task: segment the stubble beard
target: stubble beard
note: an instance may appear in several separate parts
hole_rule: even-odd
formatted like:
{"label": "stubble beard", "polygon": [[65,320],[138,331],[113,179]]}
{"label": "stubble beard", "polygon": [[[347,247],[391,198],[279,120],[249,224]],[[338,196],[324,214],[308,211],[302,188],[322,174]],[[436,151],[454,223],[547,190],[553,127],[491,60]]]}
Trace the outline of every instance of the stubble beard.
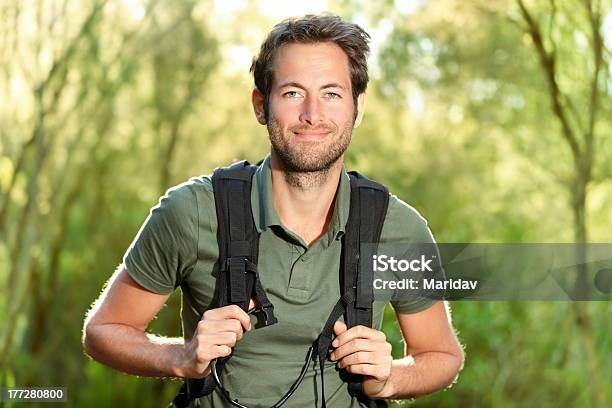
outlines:
{"label": "stubble beard", "polygon": [[332,143],[321,142],[301,142],[294,140],[295,135],[293,131],[307,130],[303,129],[288,128],[286,136],[274,116],[269,114],[267,127],[273,152],[279,160],[280,164],[283,168],[286,182],[291,186],[303,189],[310,189],[319,187],[324,183],[330,170],[341,158],[348,147],[351,139],[353,125],[349,120],[341,130],[336,127],[324,127],[330,132],[325,138],[333,138]]}

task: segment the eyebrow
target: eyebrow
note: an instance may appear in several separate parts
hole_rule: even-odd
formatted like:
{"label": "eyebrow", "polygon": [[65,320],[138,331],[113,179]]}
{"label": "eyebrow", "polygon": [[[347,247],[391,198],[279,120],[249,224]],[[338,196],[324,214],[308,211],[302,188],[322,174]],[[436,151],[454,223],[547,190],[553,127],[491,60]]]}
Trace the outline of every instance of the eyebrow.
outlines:
{"label": "eyebrow", "polygon": [[[292,87],[300,88],[305,90],[305,87],[297,82],[289,81],[291,82],[287,82],[280,85],[279,88]],[[324,85],[319,88],[321,89],[334,88],[338,88],[343,90],[347,89],[342,85],[338,83],[334,82],[333,83],[329,83]]]}

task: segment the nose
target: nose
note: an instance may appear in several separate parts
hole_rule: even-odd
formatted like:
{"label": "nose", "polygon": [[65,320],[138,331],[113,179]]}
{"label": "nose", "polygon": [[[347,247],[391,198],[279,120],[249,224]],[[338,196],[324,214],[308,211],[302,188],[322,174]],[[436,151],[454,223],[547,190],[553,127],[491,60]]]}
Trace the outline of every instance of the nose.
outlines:
{"label": "nose", "polygon": [[321,121],[323,116],[321,110],[318,99],[313,97],[306,97],[304,101],[303,108],[299,118],[301,122],[305,122],[312,126],[316,125]]}

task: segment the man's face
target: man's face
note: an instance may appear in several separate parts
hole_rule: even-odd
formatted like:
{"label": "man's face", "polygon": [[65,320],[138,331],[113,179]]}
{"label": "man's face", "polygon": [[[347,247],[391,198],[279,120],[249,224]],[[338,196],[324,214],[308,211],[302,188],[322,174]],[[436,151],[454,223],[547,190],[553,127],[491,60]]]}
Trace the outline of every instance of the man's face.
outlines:
{"label": "man's face", "polygon": [[281,47],[277,52],[274,62],[274,77],[269,97],[269,112],[267,120],[267,126],[273,150],[287,170],[297,172],[313,172],[327,169],[340,158],[348,147],[355,118],[354,103],[352,95],[348,57],[340,47],[332,42],[309,44],[288,44]]}

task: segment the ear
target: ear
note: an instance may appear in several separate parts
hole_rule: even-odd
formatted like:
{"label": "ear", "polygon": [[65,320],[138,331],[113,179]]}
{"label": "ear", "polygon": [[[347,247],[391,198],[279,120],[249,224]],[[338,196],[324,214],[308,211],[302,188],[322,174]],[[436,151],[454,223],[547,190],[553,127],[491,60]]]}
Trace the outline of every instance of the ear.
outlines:
{"label": "ear", "polygon": [[365,93],[361,93],[358,97],[357,104],[357,113],[353,128],[357,128],[360,124],[361,123],[364,112],[365,104]]}
{"label": "ear", "polygon": [[262,125],[266,125],[266,119],[264,111],[264,95],[260,92],[258,88],[254,88],[251,95],[252,103],[255,115],[258,122]]}

